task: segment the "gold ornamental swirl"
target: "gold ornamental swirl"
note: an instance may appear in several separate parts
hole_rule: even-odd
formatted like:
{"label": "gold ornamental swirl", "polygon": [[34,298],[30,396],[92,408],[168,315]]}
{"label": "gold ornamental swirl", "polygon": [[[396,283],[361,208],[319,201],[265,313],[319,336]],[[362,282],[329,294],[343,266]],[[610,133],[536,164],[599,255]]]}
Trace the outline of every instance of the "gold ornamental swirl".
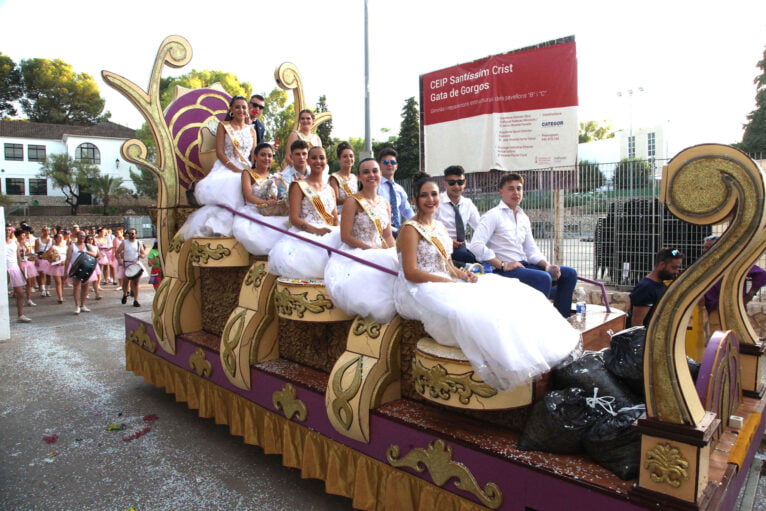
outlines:
{"label": "gold ornamental swirl", "polygon": [[492,509],[498,509],[503,503],[502,492],[497,484],[492,482],[487,483],[482,490],[476,479],[471,472],[463,463],[452,461],[452,449],[443,440],[439,439],[430,443],[426,449],[418,448],[413,449],[403,457],[399,458],[400,448],[395,445],[389,447],[386,454],[388,462],[395,467],[405,467],[413,469],[420,473],[427,469],[435,485],[440,487],[447,483],[450,479],[455,478],[454,486],[461,490],[469,492],[475,496],[486,506]]}
{"label": "gold ornamental swirl", "polygon": [[[762,172],[745,154],[731,147],[714,144],[707,144],[689,148],[676,155],[663,170],[661,199],[673,214],[685,221],[698,225],[713,225],[730,219],[730,225],[717,244],[699,259],[666,291],[657,305],[658,312],[647,328],[644,367],[647,416],[675,424],[698,425],[705,415],[705,411],[696,392],[689,372],[686,368],[685,348],[686,316],[702,295],[732,263],[750,255],[752,248],[750,240],[763,229],[765,220],[763,214],[764,181]],[[723,279],[721,303],[727,303],[726,296],[741,304],[741,292],[732,297],[733,282],[740,283],[749,266],[740,265],[736,270],[728,271]]]}
{"label": "gold ornamental swirl", "polygon": [[[359,356],[350,360],[341,367],[338,371],[334,372],[332,387],[335,397],[332,401],[332,409],[333,413],[343,427],[348,431],[353,423],[354,416],[352,407],[349,405],[349,401],[355,397],[361,387],[362,381],[363,357]],[[342,386],[342,381],[344,374],[353,366],[354,371],[351,383],[345,390]]]}
{"label": "gold ornamental swirl", "polygon": [[189,254],[189,258],[193,263],[207,264],[210,259],[219,260],[231,254],[231,250],[225,247],[221,244],[218,244],[216,248],[213,248],[210,243],[202,245],[195,240],[192,244]]}
{"label": "gold ornamental swirl", "polygon": [[357,317],[353,324],[352,329],[353,335],[358,336],[366,334],[369,338],[374,339],[378,338],[381,332],[381,325],[370,317]]}
{"label": "gold ornamental swirl", "polygon": [[266,269],[266,263],[262,262],[258,262],[253,265],[248,272],[245,279],[244,284],[247,286],[252,286],[257,289],[262,285],[263,280],[268,273]]}
{"label": "gold ornamental swirl", "polygon": [[150,172],[158,178],[157,198],[159,231],[158,242],[161,261],[164,267],[164,260],[170,240],[176,231],[176,221],[171,209],[180,204],[180,190],[173,138],[165,121],[160,98],[161,75],[164,65],[177,69],[189,63],[192,57],[192,49],[188,41],[180,36],[174,35],[167,38],[160,44],[150,76],[148,90],[144,90],[128,79],[108,71],[101,71],[104,81],[123,95],[139,110],[150,128],[156,144],[156,161],[147,160],[147,147],[138,139],[127,140],[121,147],[121,153],[124,159]]}
{"label": "gold ornamental swirl", "polygon": [[153,354],[156,350],[156,344],[149,336],[144,323],[141,323],[137,329],[128,332],[127,340],[135,343],[142,347],[144,347]]}
{"label": "gold ornamental swirl", "polygon": [[201,348],[197,347],[194,353],[189,357],[189,366],[196,372],[198,376],[210,378],[212,371],[212,365],[206,358],[204,350]]}
{"label": "gold ornamental swirl", "polygon": [[281,390],[273,393],[272,398],[273,406],[278,410],[282,410],[286,418],[291,419],[295,414],[297,420],[301,422],[305,421],[307,417],[307,407],[301,400],[297,399],[297,392],[294,386],[288,383],[283,386]]}
{"label": "gold ornamental swirl", "polygon": [[653,449],[648,451],[644,468],[651,471],[650,477],[653,482],[661,484],[665,483],[674,488],[678,488],[684,481],[689,479],[687,470],[689,465],[688,461],[683,458],[678,448],[673,447],[668,443],[659,444]]}
{"label": "gold ornamental swirl", "polygon": [[426,368],[419,360],[413,359],[412,366],[416,389],[420,393],[425,395],[426,391],[434,399],[450,400],[453,393],[457,394],[459,402],[467,406],[474,394],[480,397],[487,398],[497,395],[497,390],[482,381],[473,379],[474,371],[457,375],[449,374],[443,366],[438,364],[430,368]]}
{"label": "gold ornamental swirl", "polygon": [[334,308],[333,302],[321,293],[317,294],[316,298],[312,300],[308,298],[308,292],[297,294],[290,293],[288,289],[285,288],[276,292],[275,297],[275,304],[280,315],[286,316],[295,313],[298,318],[303,318],[305,313],[308,312],[315,314],[319,314],[323,312]]}
{"label": "gold ornamental swirl", "polygon": [[238,364],[236,355],[234,351],[240,342],[245,325],[246,310],[242,308],[234,317],[227,321],[221,336],[223,348],[221,355],[223,363],[224,369],[232,378],[236,378]]}
{"label": "gold ornamental swirl", "polygon": [[[292,90],[294,97],[293,101],[295,114],[293,130],[298,130],[299,126],[299,118],[301,110],[308,108],[304,95],[302,81],[297,66],[290,62],[283,62],[275,71],[274,77],[279,87],[285,90]],[[332,119],[332,114],[329,112],[316,112],[312,130],[314,133],[319,125]]]}

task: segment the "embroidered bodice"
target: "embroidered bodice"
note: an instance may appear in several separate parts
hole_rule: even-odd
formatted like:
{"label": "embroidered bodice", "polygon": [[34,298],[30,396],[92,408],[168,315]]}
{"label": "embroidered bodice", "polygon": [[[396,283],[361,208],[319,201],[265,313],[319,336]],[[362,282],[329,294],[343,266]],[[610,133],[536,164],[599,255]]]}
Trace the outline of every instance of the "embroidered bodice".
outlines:
{"label": "embroidered bodice", "polygon": [[[231,132],[234,136],[234,140],[236,140],[239,150],[245,158],[249,157],[253,144],[253,139],[250,125],[245,125],[241,130],[235,130],[230,125]],[[230,161],[242,169],[247,166],[239,156],[232,140],[227,131],[224,137],[224,153]]]}
{"label": "embroidered bodice", "polygon": [[311,133],[307,136],[302,134],[300,131],[296,130],[297,138],[305,142],[309,145],[309,150],[313,147],[322,147],[321,139],[317,133]]}
{"label": "embroidered bodice", "polygon": [[[383,248],[381,242],[381,238],[375,225],[366,212],[360,207],[355,215],[351,232],[352,236],[364,243],[374,248]],[[380,221],[381,228],[384,229],[390,224],[390,215],[387,206],[387,202],[382,197],[378,196],[378,203],[371,208]]]}
{"label": "embroidered bodice", "polygon": [[[319,214],[314,206],[305,195],[302,191],[302,196],[300,217],[315,226],[326,226],[327,224],[323,218]],[[324,187],[318,192],[316,192],[319,196],[327,212],[330,213],[335,209],[336,201],[334,190],[328,185],[324,183]]]}
{"label": "embroidered bodice", "polygon": [[276,183],[273,178],[269,177],[270,178],[260,178],[257,180],[254,179],[252,183],[251,190],[255,197],[264,200],[273,199],[277,199],[278,195],[278,188]]}
{"label": "embroidered bodice", "polygon": [[[448,270],[446,261],[437,248],[431,242],[426,240],[418,233],[417,256],[417,266],[419,270],[445,277],[451,278]],[[423,226],[426,232],[435,234],[445,249],[448,257],[452,252],[452,242],[446,229],[441,222],[435,221],[433,231],[429,227]],[[399,257],[401,263],[401,253],[397,253]]]}
{"label": "embroidered bodice", "polygon": [[345,182],[353,193],[356,193],[358,184],[358,180],[356,174],[350,174],[349,178],[346,180],[341,176],[336,173],[329,176],[332,178],[338,180],[338,197],[341,201],[345,201],[348,197],[348,195],[343,187],[342,183]]}

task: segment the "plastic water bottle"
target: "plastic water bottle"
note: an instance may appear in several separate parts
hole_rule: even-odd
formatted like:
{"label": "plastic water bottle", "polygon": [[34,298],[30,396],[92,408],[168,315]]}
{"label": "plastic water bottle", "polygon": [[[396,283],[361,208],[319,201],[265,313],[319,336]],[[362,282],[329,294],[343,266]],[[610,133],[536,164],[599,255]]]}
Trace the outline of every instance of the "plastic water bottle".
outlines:
{"label": "plastic water bottle", "polygon": [[585,321],[586,313],[586,290],[582,287],[578,287],[575,292],[576,304],[576,317],[579,322]]}

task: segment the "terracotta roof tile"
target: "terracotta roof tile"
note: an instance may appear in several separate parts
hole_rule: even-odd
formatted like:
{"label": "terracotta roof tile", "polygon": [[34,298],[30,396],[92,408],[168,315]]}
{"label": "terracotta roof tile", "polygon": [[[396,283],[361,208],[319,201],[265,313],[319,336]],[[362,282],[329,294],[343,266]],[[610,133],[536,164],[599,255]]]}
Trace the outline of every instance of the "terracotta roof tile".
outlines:
{"label": "terracotta roof tile", "polygon": [[66,135],[72,135],[88,137],[103,137],[127,139],[136,137],[136,131],[132,129],[109,121],[90,126],[64,125],[60,124],[38,123],[26,121],[0,121],[0,136],[11,137],[61,140]]}

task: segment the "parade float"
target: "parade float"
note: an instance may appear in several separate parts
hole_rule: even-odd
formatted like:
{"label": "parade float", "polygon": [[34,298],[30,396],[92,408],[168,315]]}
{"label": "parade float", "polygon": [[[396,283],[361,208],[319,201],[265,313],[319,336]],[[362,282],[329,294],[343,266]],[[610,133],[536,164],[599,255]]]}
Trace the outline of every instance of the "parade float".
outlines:
{"label": "parade float", "polygon": [[[175,35],[161,43],[146,91],[115,73],[103,71],[103,79],[132,102],[145,117],[157,145],[156,161],[148,161],[146,146],[132,139],[121,148],[124,159],[152,172],[158,180],[157,229],[164,278],[156,293],[151,313],[126,314],[126,367],[176,398],[267,453],[281,454],[284,465],[301,470],[302,477],[324,479],[327,492],[347,496],[358,509],[466,510],[470,509],[543,510],[731,509],[764,432],[764,347],[748,322],[740,293],[745,274],[766,245],[765,186],[762,170],[743,153],[724,145],[697,145],[678,154],[663,171],[662,200],[676,216],[699,226],[730,222],[719,243],[696,262],[666,292],[645,335],[642,390],[645,395],[645,411],[632,426],[640,456],[637,477],[622,479],[583,454],[558,454],[520,449],[520,439],[552,384],[548,376],[501,393],[479,379],[461,350],[436,344],[418,323],[397,317],[384,325],[364,317],[350,317],[334,305],[321,281],[297,281],[269,274],[267,257],[250,255],[234,238],[194,238],[183,241],[174,235],[193,208],[186,202],[186,187],[209,168],[206,125],[224,114],[229,96],[217,89],[186,91],[163,112],[159,97],[162,67],[184,67],[192,58],[188,41]],[[684,336],[690,313],[705,290],[723,278],[720,316],[723,329],[709,339],[696,385],[687,366]],[[586,323],[578,323],[588,350],[609,346],[608,332],[624,326],[624,314],[606,309],[589,310]],[[274,75],[279,86],[293,92],[296,112],[305,107],[300,74],[292,64],[282,64]]]}

